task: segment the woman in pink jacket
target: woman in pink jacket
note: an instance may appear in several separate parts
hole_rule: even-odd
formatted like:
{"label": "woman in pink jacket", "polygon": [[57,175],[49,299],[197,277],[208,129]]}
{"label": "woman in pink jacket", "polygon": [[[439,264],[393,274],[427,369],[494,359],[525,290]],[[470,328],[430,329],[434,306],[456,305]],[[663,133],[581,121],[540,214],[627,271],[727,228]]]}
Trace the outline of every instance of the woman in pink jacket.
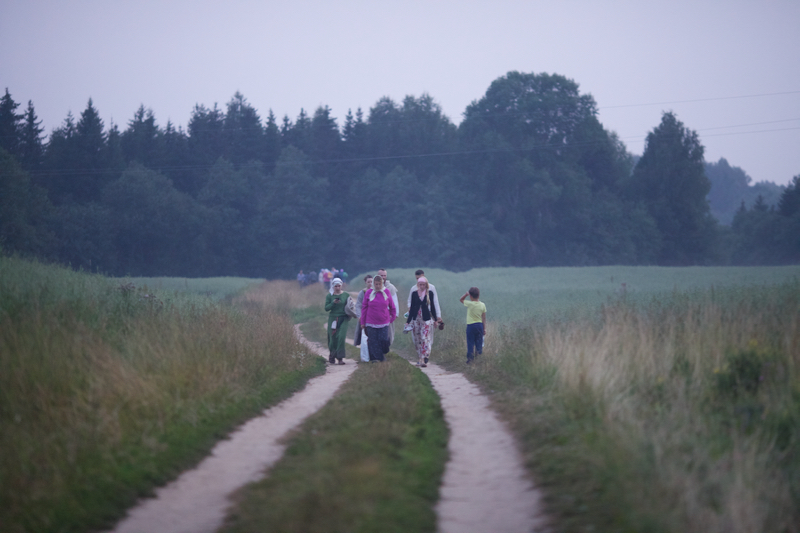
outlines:
{"label": "woman in pink jacket", "polygon": [[390,344],[389,335],[389,328],[396,317],[396,310],[391,296],[385,288],[382,276],[376,276],[373,280],[373,288],[366,291],[362,304],[362,311],[360,319],[361,328],[366,334],[370,362],[377,361],[384,361],[384,355],[388,353]]}

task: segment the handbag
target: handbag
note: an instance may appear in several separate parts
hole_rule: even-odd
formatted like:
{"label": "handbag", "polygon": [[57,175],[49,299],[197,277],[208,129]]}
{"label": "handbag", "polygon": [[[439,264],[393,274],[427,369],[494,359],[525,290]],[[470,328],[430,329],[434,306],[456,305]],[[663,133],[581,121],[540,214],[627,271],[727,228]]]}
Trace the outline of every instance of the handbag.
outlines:
{"label": "handbag", "polygon": [[348,299],[345,305],[345,311],[346,315],[352,318],[357,318],[358,316],[356,309],[356,303],[354,299],[348,296]]}

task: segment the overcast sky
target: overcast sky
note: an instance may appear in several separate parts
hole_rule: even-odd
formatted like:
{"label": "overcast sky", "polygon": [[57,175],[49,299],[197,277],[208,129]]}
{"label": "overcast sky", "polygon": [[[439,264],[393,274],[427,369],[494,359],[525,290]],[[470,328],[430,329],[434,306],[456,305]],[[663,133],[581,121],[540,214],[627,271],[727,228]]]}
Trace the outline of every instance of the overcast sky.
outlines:
{"label": "overcast sky", "polygon": [[22,110],[31,99],[47,133],[61,124],[69,111],[78,117],[91,97],[107,127],[112,121],[124,129],[140,104],[152,109],[161,127],[169,120],[185,128],[195,104],[224,106],[238,90],[264,118],[272,108],[279,120],[286,114],[294,121],[302,107],[310,114],[320,105],[329,105],[341,126],[348,109],[362,108],[366,114],[381,96],[388,96],[399,102],[407,95],[430,94],[454,123],[459,123],[467,104],[483,96],[491,82],[509,71],[558,73],[574,80],[598,102],[600,121],[624,140],[632,153],[641,154],[646,134],[659,124],[663,111],[672,110],[686,126],[699,132],[709,162],[724,157],[757,180],[785,184],[800,173],[800,1],[674,0],[423,1],[199,0],[57,0],[0,0],[0,90],[7,87]]}

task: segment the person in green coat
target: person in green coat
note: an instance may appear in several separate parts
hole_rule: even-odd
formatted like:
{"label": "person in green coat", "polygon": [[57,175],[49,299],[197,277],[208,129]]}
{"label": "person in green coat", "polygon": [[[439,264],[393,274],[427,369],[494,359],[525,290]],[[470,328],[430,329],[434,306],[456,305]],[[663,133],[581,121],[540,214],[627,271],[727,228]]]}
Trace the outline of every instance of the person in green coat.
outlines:
{"label": "person in green coat", "polygon": [[329,358],[328,361],[331,364],[336,364],[337,360],[340,365],[344,364],[346,336],[349,319],[350,317],[346,314],[345,309],[349,295],[343,292],[343,281],[339,278],[335,278],[331,283],[331,292],[326,296],[325,309],[329,314],[327,329],[328,335]]}

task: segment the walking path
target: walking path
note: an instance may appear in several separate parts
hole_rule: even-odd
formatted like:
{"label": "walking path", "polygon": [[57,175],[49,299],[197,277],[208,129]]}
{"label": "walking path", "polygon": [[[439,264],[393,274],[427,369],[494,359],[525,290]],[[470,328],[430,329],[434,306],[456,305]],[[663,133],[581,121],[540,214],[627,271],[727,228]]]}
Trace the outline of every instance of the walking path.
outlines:
{"label": "walking path", "polygon": [[[446,466],[436,510],[439,533],[523,533],[544,530],[539,493],[528,479],[513,437],[491,409],[487,398],[461,374],[448,372],[433,363],[424,370],[440,398],[450,432],[449,447],[450,458]],[[215,446],[210,455],[195,468],[186,472],[173,482],[156,490],[156,497],[140,501],[114,529],[113,533],[212,533],[222,525],[229,502],[227,497],[241,486],[261,478],[266,470],[282,456],[286,445],[279,444],[283,437],[326,403],[356,368],[353,360],[345,365],[329,365],[325,375],[311,379],[303,390],[248,422]],[[306,341],[296,325],[297,336],[320,355],[327,358],[327,350],[319,344]]]}
{"label": "walking path", "polygon": [[[128,512],[128,516],[115,526],[114,533],[213,533],[222,525],[229,502],[227,497],[241,486],[262,478],[265,471],[283,455],[285,445],[280,443],[282,437],[302,423],[304,419],[321,408],[347,379],[357,366],[353,363],[344,365],[329,365],[324,375],[311,379],[303,390],[246,423],[230,435],[229,439],[219,442],[208,457],[195,468],[184,473],[176,480],[156,490],[156,496],[142,501]],[[321,355],[328,355],[324,349]]]}
{"label": "walking path", "polygon": [[544,531],[545,521],[541,512],[540,493],[527,478],[521,456],[509,431],[490,408],[488,398],[461,374],[449,372],[430,362],[425,370],[440,398],[450,432],[448,447],[450,454],[440,489],[440,499],[436,507],[439,533],[515,533]]}
{"label": "walking path", "polygon": [[450,457],[445,469],[436,509],[439,533],[525,533],[545,530],[545,519],[541,509],[541,495],[526,476],[521,455],[511,434],[490,407],[489,399],[482,394],[477,386],[466,379],[463,374],[450,372],[430,362],[424,370],[440,398],[450,432],[448,447]]}

